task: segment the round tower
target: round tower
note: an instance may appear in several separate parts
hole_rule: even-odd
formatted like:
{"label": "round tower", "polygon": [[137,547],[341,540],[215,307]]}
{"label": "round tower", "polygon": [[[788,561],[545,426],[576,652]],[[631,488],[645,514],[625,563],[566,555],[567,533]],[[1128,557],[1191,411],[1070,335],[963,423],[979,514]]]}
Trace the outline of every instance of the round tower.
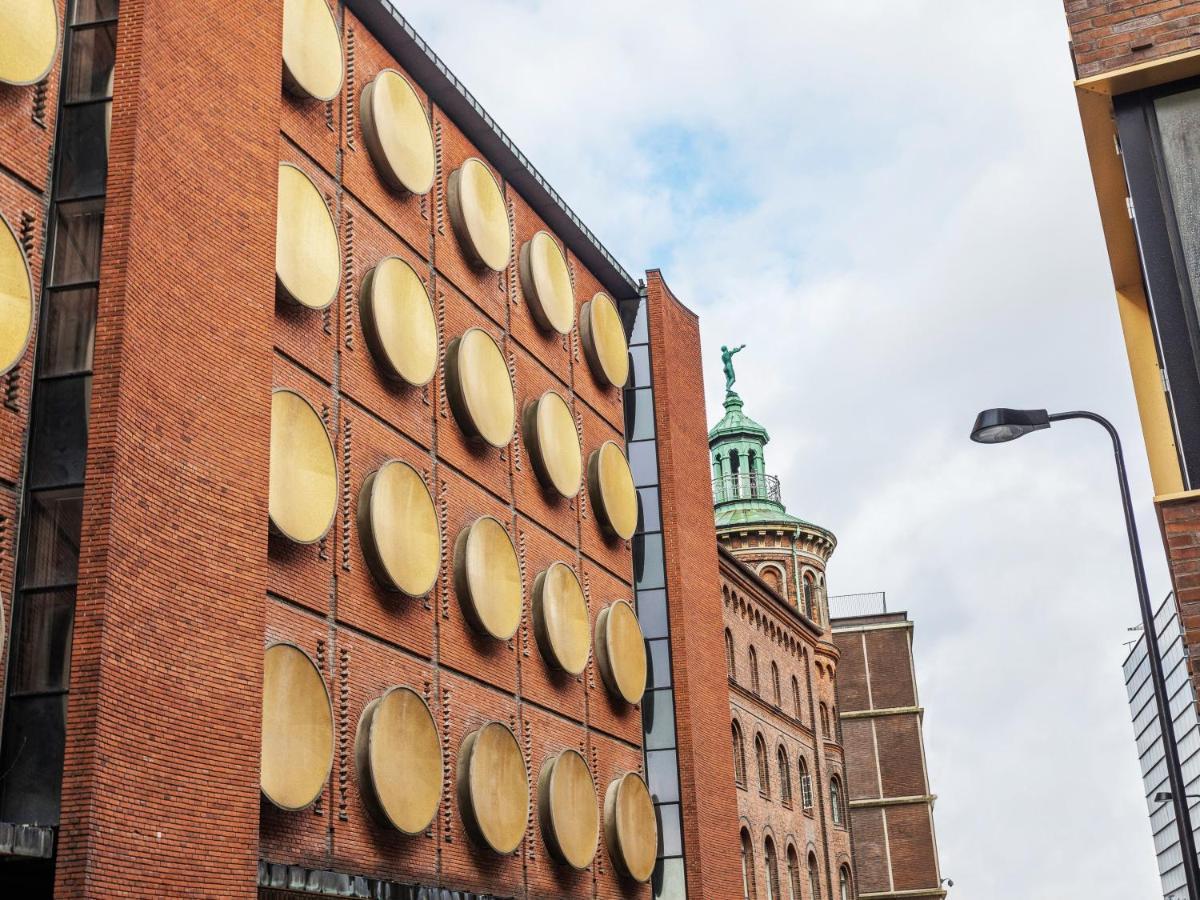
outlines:
{"label": "round tower", "polygon": [[767,471],[764,450],[770,438],[766,429],[744,413],[742,399],[732,388],[734,377],[730,352],[722,347],[726,373],[725,415],[709,432],[716,528],[719,542],[758,573],[769,584],[787,598],[797,610],[822,628],[828,628],[828,615],[825,567],[837,543],[831,531],[788,514],[782,500],[779,479]]}

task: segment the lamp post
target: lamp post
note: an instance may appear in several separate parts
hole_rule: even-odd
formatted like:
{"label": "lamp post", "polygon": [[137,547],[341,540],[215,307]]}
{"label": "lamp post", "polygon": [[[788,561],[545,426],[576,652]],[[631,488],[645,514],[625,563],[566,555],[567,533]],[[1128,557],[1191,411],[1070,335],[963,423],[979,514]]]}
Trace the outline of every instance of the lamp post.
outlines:
{"label": "lamp post", "polygon": [[1108,433],[1112,440],[1137,591],[1163,745],[1164,755],[1180,844],[1185,880],[1190,900],[1200,900],[1200,871],[1188,804],[1166,689],[1165,679],[1131,499],[1120,439],[1114,426],[1106,419],[1092,412],[1078,411],[1048,414],[1046,410],[1018,410],[999,408],[982,411],[978,416],[970,436],[973,441],[988,444],[1007,442],[1034,431],[1049,428],[1053,422],[1071,419],[1086,419],[1101,425]]}

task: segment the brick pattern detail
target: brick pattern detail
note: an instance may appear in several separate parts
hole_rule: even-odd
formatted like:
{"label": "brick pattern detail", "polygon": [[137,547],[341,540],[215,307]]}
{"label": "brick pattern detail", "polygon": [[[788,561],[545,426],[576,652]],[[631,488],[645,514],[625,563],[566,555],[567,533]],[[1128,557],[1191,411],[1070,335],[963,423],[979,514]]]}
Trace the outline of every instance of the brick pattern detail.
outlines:
{"label": "brick pattern detail", "polygon": [[1079,77],[1084,78],[1200,48],[1200,7],[1190,0],[1065,0],[1065,8],[1071,36],[1071,49]]}

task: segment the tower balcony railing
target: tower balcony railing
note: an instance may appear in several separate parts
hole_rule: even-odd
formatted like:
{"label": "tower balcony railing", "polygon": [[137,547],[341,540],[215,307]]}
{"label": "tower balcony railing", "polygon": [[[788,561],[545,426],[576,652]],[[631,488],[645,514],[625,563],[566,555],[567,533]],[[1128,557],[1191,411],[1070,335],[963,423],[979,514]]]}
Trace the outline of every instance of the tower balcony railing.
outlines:
{"label": "tower balcony railing", "polygon": [[777,477],[760,473],[738,473],[715,478],[712,482],[714,502],[718,503],[742,500],[765,500],[781,503],[780,481]]}

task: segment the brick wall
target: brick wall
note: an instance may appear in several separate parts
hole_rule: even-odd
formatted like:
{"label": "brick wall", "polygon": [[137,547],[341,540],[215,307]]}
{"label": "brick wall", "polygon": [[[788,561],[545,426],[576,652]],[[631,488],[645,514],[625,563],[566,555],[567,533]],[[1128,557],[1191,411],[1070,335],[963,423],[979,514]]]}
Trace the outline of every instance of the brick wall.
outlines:
{"label": "brick wall", "polygon": [[911,651],[911,623],[903,613],[833,621],[835,643],[841,652],[837,688],[848,769],[855,862],[862,893],[915,892],[905,896],[942,897],[932,817],[933,804],[928,785],[921,728],[922,712],[918,709]]}
{"label": "brick wall", "polygon": [[1158,504],[1158,510],[1174,589],[1184,635],[1184,643],[1188,653],[1188,664],[1193,682],[1200,689],[1200,499],[1187,498]]}
{"label": "brick wall", "polygon": [[[754,852],[755,881],[761,896],[765,896],[766,865],[764,848],[768,835],[775,844],[781,885],[786,897],[789,853],[795,852],[804,900],[810,900],[808,865],[810,852],[817,858],[822,898],[835,898],[840,867],[851,862],[851,839],[847,817],[834,824],[828,783],[835,774],[845,786],[847,765],[840,737],[831,725],[827,734],[821,729],[820,704],[831,710],[836,706],[835,677],[840,677],[837,651],[817,630],[793,611],[783,596],[769,591],[731,554],[721,553],[723,620],[732,640],[733,655],[732,674],[728,676],[730,714],[742,731],[746,761],[745,780],[737,786],[739,818],[750,837]],[[764,790],[756,762],[755,739],[761,734],[767,749],[769,791]],[[811,777],[813,805],[808,809],[803,808],[800,775],[801,759]],[[778,748],[786,750],[792,802],[784,802]],[[781,690],[778,705],[774,695],[773,663],[779,670]],[[757,658],[758,690],[752,677],[751,646]]]}
{"label": "brick wall", "polygon": [[666,566],[676,718],[688,890],[691,898],[740,896],[737,819],[730,753],[713,751],[729,745],[721,620],[722,616],[712,504],[698,322],[694,314],[675,299],[658,271],[647,272],[647,295],[655,392],[660,484]]}
{"label": "brick wall", "polygon": [[1071,37],[1072,50],[1079,78],[1084,78],[1191,50],[1200,47],[1200,5],[1191,0],[1064,0]]}

